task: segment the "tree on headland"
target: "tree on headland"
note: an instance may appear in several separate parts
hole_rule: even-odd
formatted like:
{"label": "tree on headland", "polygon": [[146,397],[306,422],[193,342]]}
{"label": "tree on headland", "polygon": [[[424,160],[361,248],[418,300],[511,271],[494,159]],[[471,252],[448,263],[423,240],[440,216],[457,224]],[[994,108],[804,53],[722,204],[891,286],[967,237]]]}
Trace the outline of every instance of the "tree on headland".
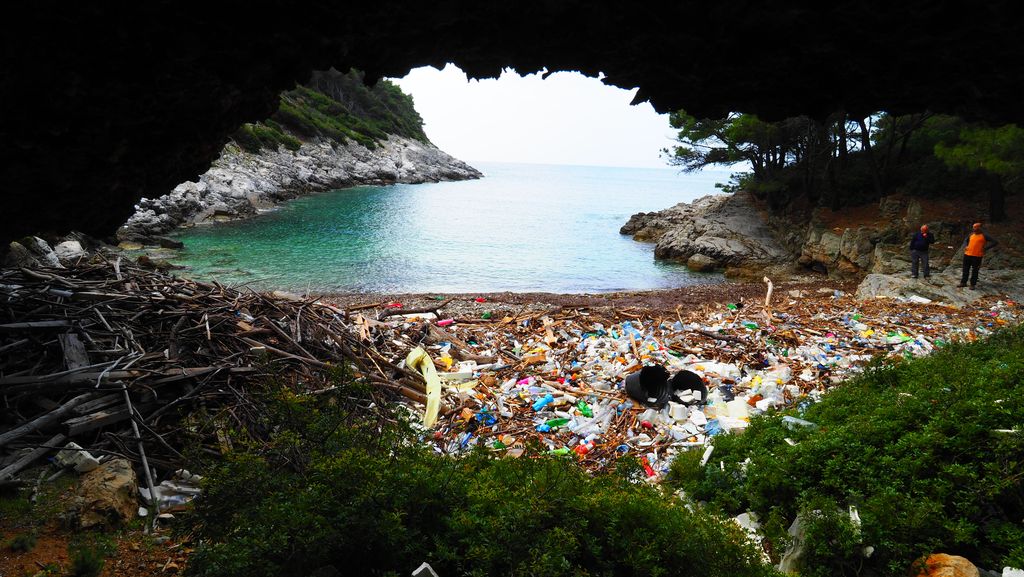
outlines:
{"label": "tree on headland", "polygon": [[950,167],[982,172],[986,176],[989,204],[989,218],[995,222],[1006,220],[1005,200],[1006,187],[1015,183],[1024,175],[1024,130],[1014,124],[1009,124],[1000,127],[992,128],[979,125],[966,125],[962,127],[955,143],[938,142],[935,146],[934,151],[936,156],[944,161]]}
{"label": "tree on headland", "polygon": [[669,163],[689,172],[713,165],[733,166],[745,162],[749,167],[749,173],[734,175],[726,190],[744,189],[767,201],[773,209],[827,207],[833,210],[876,200],[899,191],[928,196],[949,196],[977,190],[988,191],[990,220],[997,221],[1005,218],[1005,196],[1024,176],[1024,130],[1012,125],[996,128],[968,124],[960,118],[926,112],[901,115],[883,113],[854,115],[841,110],[823,119],[795,117],[769,123],[749,114],[733,113],[722,119],[698,119],[681,110],[669,116],[672,127],[678,130],[675,147],[663,150]]}
{"label": "tree on headland", "polygon": [[[731,166],[745,161],[750,167],[750,176],[734,178],[736,185],[728,188],[745,188],[777,207],[786,205],[793,200],[795,191],[814,201],[822,201],[838,209],[841,197],[834,185],[838,176],[843,174],[851,154],[870,148],[871,142],[864,119],[855,120],[842,113],[833,114],[823,122],[804,116],[769,122],[749,114],[733,113],[722,119],[698,119],[681,110],[670,115],[670,124],[678,131],[675,146],[663,151],[672,165],[679,166],[685,171],[695,171],[711,165]],[[824,191],[829,191],[826,198],[821,198]]]}
{"label": "tree on headland", "polygon": [[663,151],[668,155],[670,164],[682,167],[683,171],[690,172],[712,165],[729,166],[748,161],[756,178],[768,178],[776,171],[785,166],[790,157],[799,154],[793,132],[799,132],[800,121],[796,119],[775,123],[762,122],[756,115],[734,113],[723,119],[698,119],[681,110],[670,115],[670,125],[678,130],[677,145]]}

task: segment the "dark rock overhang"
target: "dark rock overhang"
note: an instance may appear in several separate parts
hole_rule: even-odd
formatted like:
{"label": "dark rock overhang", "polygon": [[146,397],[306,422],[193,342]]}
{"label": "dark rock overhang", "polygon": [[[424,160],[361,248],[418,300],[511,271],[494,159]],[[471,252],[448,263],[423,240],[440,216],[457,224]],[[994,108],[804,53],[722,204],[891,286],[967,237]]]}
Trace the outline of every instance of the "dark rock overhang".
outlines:
{"label": "dark rock overhang", "polygon": [[77,229],[100,235],[112,234],[141,196],[155,197],[204,172],[232,132],[244,122],[265,118],[275,109],[278,94],[317,69],[359,67],[370,77],[402,76],[413,67],[453,62],[473,77],[494,77],[506,66],[521,72],[576,70],[624,88],[640,87],[638,97],[663,112],[683,108],[698,116],[715,117],[737,109],[771,119],[802,114],[822,117],[836,110],[864,113],[880,110],[898,113],[930,109],[998,123],[1020,121],[1024,88],[1024,35],[1009,2],[868,2],[842,1],[790,4],[755,2],[585,2],[580,0],[403,2],[383,0],[355,8],[343,2],[191,2],[81,3],[37,2],[21,5],[22,16],[9,19],[0,43],[0,104],[0,236],[11,238],[32,232]]}

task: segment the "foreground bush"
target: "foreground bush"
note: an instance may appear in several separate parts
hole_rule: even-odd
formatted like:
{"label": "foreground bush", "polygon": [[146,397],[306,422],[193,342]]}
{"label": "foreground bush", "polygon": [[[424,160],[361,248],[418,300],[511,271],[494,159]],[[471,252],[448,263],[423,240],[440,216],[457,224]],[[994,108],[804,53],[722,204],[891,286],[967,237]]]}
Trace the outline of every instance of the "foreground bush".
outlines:
{"label": "foreground bush", "polygon": [[481,451],[463,458],[442,457],[412,441],[405,427],[367,419],[343,403],[285,398],[271,404],[272,442],[235,453],[207,478],[204,494],[196,509],[196,535],[203,541],[190,563],[191,575],[305,576],[330,565],[342,575],[406,575],[426,560],[442,575],[639,575],[759,576],[773,574],[732,523],[689,511],[677,500],[630,480],[637,471],[624,465],[615,475],[591,477],[569,459],[525,456],[519,459],[495,459]]}
{"label": "foreground bush", "polygon": [[[986,341],[949,347],[930,357],[875,367],[827,395],[822,402],[809,407],[801,417],[817,424],[818,429],[788,430],[777,415],[755,419],[744,435],[717,436],[712,461],[703,469],[692,457],[676,460],[670,481],[713,508],[732,514],[753,509],[767,519],[770,538],[782,548],[784,530],[799,512],[808,521],[807,548],[802,575],[905,574],[914,558],[937,551],[965,556],[985,568],[1024,567],[1024,432],[1024,332],[1019,328],[1001,332]],[[858,508],[862,526],[850,522],[849,506]],[[869,559],[864,557],[864,546],[875,548]]]}

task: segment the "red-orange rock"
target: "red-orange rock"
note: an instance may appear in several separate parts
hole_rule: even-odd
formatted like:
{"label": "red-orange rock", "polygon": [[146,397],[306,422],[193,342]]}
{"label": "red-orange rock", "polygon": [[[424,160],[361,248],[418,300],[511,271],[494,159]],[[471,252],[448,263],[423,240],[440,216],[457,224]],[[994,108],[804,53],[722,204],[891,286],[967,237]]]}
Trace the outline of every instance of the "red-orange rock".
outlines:
{"label": "red-orange rock", "polygon": [[979,570],[970,561],[963,557],[938,553],[929,556],[922,561],[919,560],[914,567],[921,567],[916,577],[979,577]]}

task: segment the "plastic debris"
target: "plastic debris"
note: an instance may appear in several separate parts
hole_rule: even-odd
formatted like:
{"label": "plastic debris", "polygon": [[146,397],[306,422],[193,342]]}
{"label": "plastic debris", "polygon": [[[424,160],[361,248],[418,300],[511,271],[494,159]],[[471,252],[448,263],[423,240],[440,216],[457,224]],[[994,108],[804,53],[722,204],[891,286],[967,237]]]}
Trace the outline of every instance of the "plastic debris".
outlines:
{"label": "plastic debris", "polygon": [[433,569],[427,562],[423,562],[420,566],[411,573],[412,577],[438,577],[437,573]]}
{"label": "plastic debris", "polygon": [[[161,512],[181,511],[187,509],[188,505],[202,492],[199,485],[203,477],[199,476],[182,469],[175,472],[173,478],[162,482],[153,489]],[[145,487],[139,487],[139,492],[145,502],[151,502],[149,489]],[[144,508],[140,508],[139,514],[143,516]]]}
{"label": "plastic debris", "polygon": [[440,453],[459,453],[480,446],[515,459],[531,450],[575,457],[585,469],[596,470],[611,467],[622,455],[637,455],[649,480],[657,483],[680,451],[702,451],[702,466],[710,462],[713,436],[742,433],[753,416],[774,411],[792,411],[782,419],[794,435],[787,443],[797,445],[800,432],[812,431],[818,426],[796,415],[844,379],[854,375],[872,358],[910,358],[925,355],[954,341],[969,341],[1021,320],[1020,305],[1007,301],[981,300],[971,309],[951,309],[938,304],[909,301],[856,301],[848,294],[831,289],[820,291],[779,291],[765,302],[714,304],[671,318],[636,309],[608,313],[564,309],[539,313],[510,313],[488,298],[490,320],[462,314],[435,318],[396,316],[358,326],[377,342],[417,347],[434,363],[446,405],[459,408],[438,416],[422,437]]}
{"label": "plastic debris", "polygon": [[788,415],[782,417],[783,426],[790,430],[798,430],[802,428],[814,429],[819,428],[817,424]]}
{"label": "plastic debris", "polygon": [[69,442],[65,446],[55,457],[55,462],[62,467],[72,467],[77,472],[87,472],[97,468],[100,464],[99,460],[86,451],[79,445],[73,442]]}
{"label": "plastic debris", "polygon": [[428,428],[432,427],[436,421],[439,409],[441,384],[435,367],[429,355],[420,347],[415,347],[406,358],[406,365],[420,372],[426,381],[427,400],[423,420],[423,425]]}

